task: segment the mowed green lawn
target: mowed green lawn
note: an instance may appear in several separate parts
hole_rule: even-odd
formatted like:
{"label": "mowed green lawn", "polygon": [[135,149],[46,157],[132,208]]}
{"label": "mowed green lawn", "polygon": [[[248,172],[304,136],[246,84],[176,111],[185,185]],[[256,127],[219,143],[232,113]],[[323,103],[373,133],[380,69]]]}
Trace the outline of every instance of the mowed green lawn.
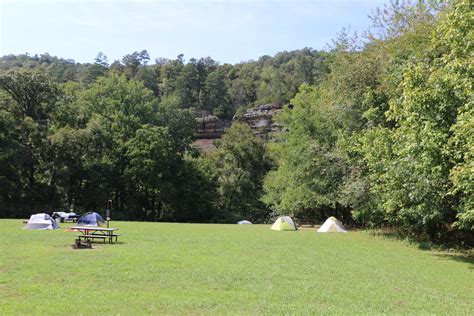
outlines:
{"label": "mowed green lawn", "polygon": [[471,261],[441,253],[420,250],[403,242],[372,236],[364,232],[351,232],[347,234],[319,234],[314,231],[281,232],[271,231],[267,225],[214,225],[120,222],[113,222],[113,226],[120,228],[120,243],[111,245],[97,243],[94,250],[75,250],[71,248],[75,233],[65,231],[66,225],[55,231],[23,231],[21,220],[0,220],[0,314],[113,314],[130,315],[153,314],[371,314],[389,313],[474,315],[474,269]]}

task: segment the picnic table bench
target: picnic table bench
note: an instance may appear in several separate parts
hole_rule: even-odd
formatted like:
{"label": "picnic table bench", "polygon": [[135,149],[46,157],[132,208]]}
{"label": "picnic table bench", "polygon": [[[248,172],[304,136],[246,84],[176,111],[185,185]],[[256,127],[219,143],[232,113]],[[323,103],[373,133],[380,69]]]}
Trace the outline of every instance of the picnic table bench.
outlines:
{"label": "picnic table bench", "polygon": [[72,229],[81,232],[81,234],[76,235],[80,239],[89,240],[91,241],[96,239],[99,240],[103,240],[104,244],[107,239],[112,244],[115,236],[115,242],[117,242],[120,235],[113,233],[119,229],[115,228],[109,228],[81,226],[74,226],[70,228]]}
{"label": "picnic table bench", "polygon": [[112,241],[115,236],[115,242],[117,242],[118,238],[120,235],[116,234],[105,235],[99,234],[92,234],[88,235],[82,234],[77,234],[79,235],[75,235],[80,238],[78,239],[83,239],[87,240],[92,239],[101,239],[105,242],[106,239],[109,239],[109,243]]}

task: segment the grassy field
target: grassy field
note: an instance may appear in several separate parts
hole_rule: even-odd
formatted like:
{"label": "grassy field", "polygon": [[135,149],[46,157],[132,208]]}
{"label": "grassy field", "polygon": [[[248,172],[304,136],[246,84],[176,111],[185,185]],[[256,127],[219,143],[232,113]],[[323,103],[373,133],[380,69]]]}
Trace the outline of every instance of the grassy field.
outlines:
{"label": "grassy field", "polygon": [[153,314],[379,314],[427,314],[474,315],[474,266],[471,260],[436,252],[423,251],[399,241],[375,237],[363,232],[351,232],[347,234],[319,234],[309,230],[294,232],[276,232],[263,225],[213,225],[119,222],[114,222],[112,226],[120,228],[121,242],[113,245],[96,244],[93,250],[72,250],[74,233],[65,231],[66,225],[55,231],[25,231],[20,220],[0,220],[0,314],[115,314],[130,315]]}

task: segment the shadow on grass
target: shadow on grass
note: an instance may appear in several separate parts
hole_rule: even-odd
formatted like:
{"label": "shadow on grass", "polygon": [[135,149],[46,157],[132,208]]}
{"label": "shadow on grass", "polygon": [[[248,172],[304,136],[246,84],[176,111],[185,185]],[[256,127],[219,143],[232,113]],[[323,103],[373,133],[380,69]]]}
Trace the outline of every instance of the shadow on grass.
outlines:
{"label": "shadow on grass", "polygon": [[467,255],[460,254],[462,255],[456,254],[434,254],[434,256],[438,257],[441,259],[448,260],[452,260],[469,264],[469,269],[473,269],[474,271],[474,257],[466,254]]}
{"label": "shadow on grass", "polygon": [[411,238],[396,230],[390,229],[384,229],[382,230],[368,230],[368,233],[375,236],[402,241],[416,246],[418,249],[426,251],[434,251],[443,252],[433,255],[444,259],[455,260],[455,261],[467,263],[470,265],[470,269],[474,269],[474,250],[471,246],[461,245],[454,243],[436,243],[429,241],[422,241]]}

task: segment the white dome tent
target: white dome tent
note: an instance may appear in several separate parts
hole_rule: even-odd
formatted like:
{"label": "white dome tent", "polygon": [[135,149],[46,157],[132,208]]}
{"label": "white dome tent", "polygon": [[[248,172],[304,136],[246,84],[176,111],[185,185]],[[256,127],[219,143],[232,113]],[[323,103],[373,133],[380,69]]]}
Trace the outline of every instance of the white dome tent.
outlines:
{"label": "white dome tent", "polygon": [[237,224],[244,225],[248,225],[253,223],[247,220],[240,220],[242,221],[238,221]]}
{"label": "white dome tent", "polygon": [[49,215],[45,213],[39,213],[37,214],[33,214],[28,221],[27,224],[24,229],[41,230],[55,229],[59,227],[56,221]]}
{"label": "white dome tent", "polygon": [[334,217],[330,216],[318,230],[317,232],[332,232],[347,233],[347,231],[344,227],[342,223]]}

